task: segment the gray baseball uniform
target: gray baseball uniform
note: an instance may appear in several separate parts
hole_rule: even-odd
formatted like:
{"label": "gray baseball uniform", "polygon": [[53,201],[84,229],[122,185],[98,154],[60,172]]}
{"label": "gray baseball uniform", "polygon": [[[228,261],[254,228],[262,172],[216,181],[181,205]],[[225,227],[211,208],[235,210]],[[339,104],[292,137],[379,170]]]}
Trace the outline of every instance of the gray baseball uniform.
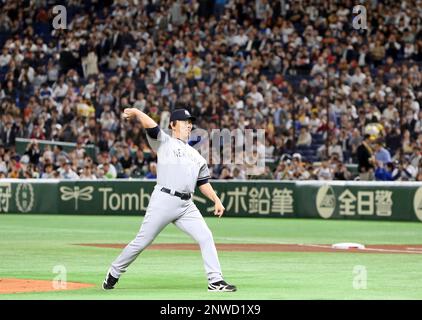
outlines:
{"label": "gray baseball uniform", "polygon": [[[197,151],[184,141],[171,137],[158,127],[147,130],[147,137],[151,147],[157,154],[157,183],[152,194],[144,219],[139,231],[134,240],[130,242],[111,265],[110,272],[113,277],[118,278],[137,257],[169,223],[173,223],[181,230],[188,234],[199,244],[207,276],[210,283],[222,280],[222,274],[218,257],[212,234],[192,199],[184,200],[174,194],[175,192],[193,194],[196,185],[207,182],[210,177],[206,161]],[[164,186],[170,193],[166,193],[161,190]]]}

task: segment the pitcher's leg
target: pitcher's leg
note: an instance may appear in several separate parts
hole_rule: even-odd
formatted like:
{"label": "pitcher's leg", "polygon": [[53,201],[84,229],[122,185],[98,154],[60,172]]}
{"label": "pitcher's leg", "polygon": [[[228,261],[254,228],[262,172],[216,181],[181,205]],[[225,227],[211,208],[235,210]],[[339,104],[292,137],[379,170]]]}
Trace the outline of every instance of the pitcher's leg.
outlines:
{"label": "pitcher's leg", "polygon": [[208,282],[214,282],[222,280],[222,274],[217,252],[212,234],[201,214],[197,208],[183,215],[174,222],[177,227],[189,235],[199,244],[204,264],[204,267],[208,278]]}
{"label": "pitcher's leg", "polygon": [[167,217],[162,214],[162,212],[154,212],[152,213],[147,211],[139,232],[136,236],[135,239],[130,242],[112,264],[110,270],[111,275],[116,278],[119,278],[121,274],[125,272],[127,268],[138,256],[148,245],[150,245],[155,238],[162,230],[165,226],[171,222],[171,217]]}

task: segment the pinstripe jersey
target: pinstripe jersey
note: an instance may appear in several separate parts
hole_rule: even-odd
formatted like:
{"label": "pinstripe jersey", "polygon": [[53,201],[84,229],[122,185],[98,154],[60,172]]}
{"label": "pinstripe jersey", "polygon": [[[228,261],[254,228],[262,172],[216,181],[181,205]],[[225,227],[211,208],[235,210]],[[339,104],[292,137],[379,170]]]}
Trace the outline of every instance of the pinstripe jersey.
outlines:
{"label": "pinstripe jersey", "polygon": [[147,138],[150,146],[157,154],[157,184],[176,191],[186,193],[193,193],[197,183],[206,182],[210,177],[208,166],[206,160],[201,156],[199,152],[192,147],[187,143],[179,139],[171,137],[158,127],[156,127],[159,131],[156,139],[154,138],[155,134],[151,136],[147,132]]}

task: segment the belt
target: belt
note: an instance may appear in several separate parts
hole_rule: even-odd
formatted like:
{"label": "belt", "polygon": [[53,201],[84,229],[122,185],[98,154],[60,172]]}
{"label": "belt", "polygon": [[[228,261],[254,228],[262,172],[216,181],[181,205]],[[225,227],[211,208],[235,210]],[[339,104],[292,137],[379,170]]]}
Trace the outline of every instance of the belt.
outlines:
{"label": "belt", "polygon": [[189,200],[191,198],[191,194],[189,193],[181,193],[177,191],[171,192],[173,191],[167,188],[163,187],[159,190],[161,191],[169,194],[174,195],[181,198],[183,200]]}

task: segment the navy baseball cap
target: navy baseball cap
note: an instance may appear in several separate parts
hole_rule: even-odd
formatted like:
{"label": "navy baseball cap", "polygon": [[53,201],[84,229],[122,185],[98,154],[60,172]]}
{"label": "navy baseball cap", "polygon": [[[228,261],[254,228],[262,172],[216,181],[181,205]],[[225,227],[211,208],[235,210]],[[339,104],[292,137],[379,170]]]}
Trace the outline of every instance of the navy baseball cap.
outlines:
{"label": "navy baseball cap", "polygon": [[193,123],[196,119],[196,118],[190,114],[188,110],[184,109],[176,109],[171,113],[170,120],[170,121],[174,121],[178,120],[185,121],[190,119]]}

